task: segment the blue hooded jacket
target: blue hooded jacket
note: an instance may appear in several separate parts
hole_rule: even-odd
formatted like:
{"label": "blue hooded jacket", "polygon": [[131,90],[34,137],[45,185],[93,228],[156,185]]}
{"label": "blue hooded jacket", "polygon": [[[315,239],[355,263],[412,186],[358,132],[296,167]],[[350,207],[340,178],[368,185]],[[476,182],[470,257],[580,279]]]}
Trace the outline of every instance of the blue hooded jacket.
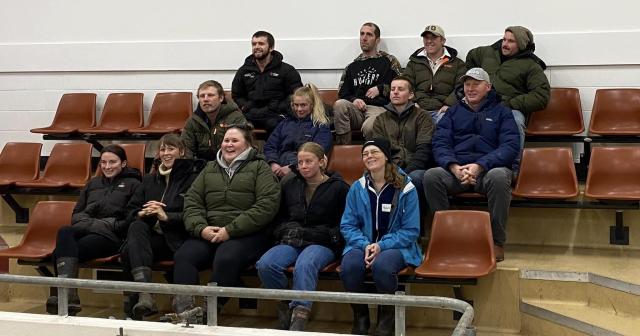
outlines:
{"label": "blue hooded jacket", "polygon": [[271,133],[264,146],[264,153],[266,160],[269,164],[275,162],[282,166],[289,165],[297,165],[297,150],[304,142],[315,142],[321,145],[324,149],[326,153],[329,153],[332,143],[332,137],[330,129],[328,125],[320,125],[314,126],[310,116],[300,119],[294,116],[290,116],[279,123],[275,130]]}
{"label": "blue hooded jacket", "polygon": [[[420,218],[417,192],[415,187],[408,176],[398,168],[405,177],[405,183],[402,190],[398,191],[398,196],[394,197],[389,224],[389,232],[378,241],[381,251],[392,249],[399,249],[406,263],[415,266],[421,265],[422,259],[422,251],[417,242],[420,232]],[[347,203],[341,220],[340,229],[346,243],[343,255],[355,248],[363,250],[370,244],[375,242],[372,236],[373,221],[371,217],[371,206],[367,189],[367,172],[361,178],[352,185],[347,195]]]}
{"label": "blue hooded jacket", "polygon": [[455,163],[461,165],[476,163],[483,167],[485,171],[498,167],[504,167],[511,168],[519,152],[519,132],[511,110],[502,104],[493,87],[478,111],[473,111],[462,99],[447,111],[438,124],[432,140],[433,152],[436,163],[441,167],[448,170],[449,165]]}

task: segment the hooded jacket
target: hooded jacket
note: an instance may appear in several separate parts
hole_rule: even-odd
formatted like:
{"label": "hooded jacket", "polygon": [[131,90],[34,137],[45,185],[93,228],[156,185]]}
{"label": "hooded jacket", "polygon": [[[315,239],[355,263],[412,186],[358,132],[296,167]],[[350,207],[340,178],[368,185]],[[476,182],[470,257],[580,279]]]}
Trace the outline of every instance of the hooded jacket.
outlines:
{"label": "hooded jacket", "polygon": [[373,130],[374,138],[380,137],[388,139],[391,145],[391,155],[393,162],[408,172],[419,169],[427,169],[431,165],[432,159],[431,143],[434,126],[432,119],[427,112],[411,103],[401,113],[397,113],[393,105],[389,104],[385,105],[386,112],[377,116],[373,126]]}
{"label": "hooded jacket", "polygon": [[113,241],[117,244],[121,244],[126,235],[129,223],[126,219],[128,212],[127,204],[140,185],[141,174],[139,170],[134,168],[125,167],[119,174],[111,179],[106,178],[105,176],[97,176],[91,179],[81,191],[72,215],[72,225],[82,227],[93,233],[101,235]]}
{"label": "hooded jacket", "polygon": [[460,83],[460,78],[466,73],[466,65],[461,59],[457,57],[458,51],[451,47],[445,46],[451,57],[439,67],[434,75],[426,57],[418,55],[425,49],[421,47],[411,55],[403,74],[409,78],[415,90],[415,96],[414,100],[423,109],[427,111],[439,110],[444,105],[451,106],[455,104],[457,100],[454,90],[456,85]]}
{"label": "hooded jacket", "polygon": [[[129,202],[128,209],[130,209],[128,220],[130,222],[139,221],[143,222],[152,227],[158,223],[164,235],[166,243],[173,252],[177,250],[188,236],[183,223],[183,211],[184,195],[195,179],[206,164],[205,160],[176,159],[169,174],[168,184],[166,177],[158,173],[150,174],[143,177],[142,184],[137,190]],[[165,204],[164,210],[168,218],[167,221],[159,221],[156,216],[151,216],[138,218],[137,214],[142,209],[144,204],[152,200],[158,201]]]}
{"label": "hooded jacket", "polygon": [[297,164],[297,151],[300,146],[306,142],[315,142],[321,145],[327,154],[330,150],[332,145],[332,137],[330,129],[328,125],[318,125],[314,126],[310,115],[302,119],[292,116],[280,122],[274,131],[271,133],[264,146],[264,153],[266,160],[269,164],[273,162],[283,166]]}
{"label": "hooded jacket", "polygon": [[511,167],[519,152],[519,132],[513,114],[509,108],[501,104],[498,96],[492,87],[478,111],[474,111],[462,100],[447,111],[438,124],[432,141],[434,157],[438,165],[447,170],[450,164],[456,163],[461,165],[476,163],[483,167],[485,171],[498,167]]}
{"label": "hooded jacket", "polygon": [[245,60],[244,64],[239,68],[234,77],[232,84],[232,97],[249,120],[264,119],[279,115],[288,115],[289,107],[289,97],[298,88],[302,86],[301,78],[297,70],[292,66],[282,61],[284,56],[276,50],[271,51],[272,58],[271,62],[267,64],[263,72],[261,72],[253,56],[249,55]]}
{"label": "hooded jacket", "polygon": [[190,158],[195,158],[210,161],[215,159],[215,154],[219,149],[228,125],[246,123],[245,117],[239,110],[236,104],[232,102],[222,103],[220,107],[213,124],[207,115],[201,108],[199,104],[193,114],[187,121],[181,135],[186,147],[186,156]]}
{"label": "hooded jacket", "polygon": [[[371,57],[367,57],[361,54],[351,63],[344,69],[340,81],[338,92],[339,98],[352,102],[356,99],[361,99],[368,105],[383,106],[389,102],[389,91],[391,82],[400,72],[401,66],[396,57],[383,51],[379,51],[376,55]],[[372,99],[366,96],[367,91],[374,86],[378,88],[380,94]]]}
{"label": "hooded jacket", "polygon": [[[409,177],[399,170],[406,178],[402,190],[397,190],[391,208],[391,214],[388,231],[377,243],[382,251],[390,249],[399,249],[406,263],[415,266],[421,265],[422,259],[422,252],[417,242],[420,232],[420,218],[417,192]],[[346,243],[343,255],[353,249],[359,249],[364,250],[367,245],[374,243],[372,213],[367,186],[368,172],[352,185],[348,193],[346,207],[340,223],[341,232]]]}
{"label": "hooded jacket", "polygon": [[344,209],[349,186],[338,172],[328,173],[329,178],[318,186],[308,204],[305,195],[306,181],[294,167],[294,177],[282,181],[282,193],[280,207],[280,212],[277,218],[274,233],[277,242],[299,247],[311,244],[323,245],[337,252],[343,247],[343,241],[340,232],[340,221]]}
{"label": "hooded jacket", "polygon": [[234,172],[231,178],[227,172],[216,160],[210,161],[194,181],[185,196],[183,216],[185,228],[191,236],[200,238],[201,230],[210,225],[221,227],[225,227],[231,238],[240,237],[259,232],[264,231],[278,212],[280,197],[280,185],[262,156],[258,154],[256,150],[252,148],[245,159],[237,165],[232,164]]}
{"label": "hooded jacket", "polygon": [[490,76],[493,85],[505,105],[511,109],[520,111],[527,116],[533,112],[546,108],[550,95],[550,84],[544,73],[547,65],[534,54],[535,44],[531,42],[514,56],[505,59],[501,59],[501,49],[502,41],[498,40],[493,45],[480,47],[470,50],[466,59],[467,68],[482,67]]}

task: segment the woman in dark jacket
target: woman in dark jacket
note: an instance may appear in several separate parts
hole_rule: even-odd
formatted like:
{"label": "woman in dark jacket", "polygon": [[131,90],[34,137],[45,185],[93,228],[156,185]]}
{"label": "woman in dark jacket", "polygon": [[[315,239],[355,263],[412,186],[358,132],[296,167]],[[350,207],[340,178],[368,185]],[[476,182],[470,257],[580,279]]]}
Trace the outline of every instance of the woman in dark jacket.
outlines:
{"label": "woman in dark jacket", "polygon": [[[128,227],[126,205],[140,184],[141,174],[137,169],[127,167],[127,158],[124,149],[117,145],[108,145],[101,150],[99,169],[103,175],[92,178],[81,192],[73,212],[71,226],[63,227],[58,231],[55,249],[53,253],[53,260],[55,269],[59,277],[74,278],[78,277],[78,263],[117,254],[126,235]],[[81,309],[77,289],[69,289],[69,315],[76,315]],[[47,312],[51,314],[57,314],[57,296],[50,296],[46,303]]]}
{"label": "woman in dark jacket", "polygon": [[[282,184],[280,214],[274,234],[279,244],[266,252],[256,264],[259,276],[265,288],[285,289],[288,285],[288,280],[285,274],[287,267],[295,265],[292,289],[297,290],[316,290],[319,272],[339,255],[342,247],[339,226],[349,187],[339,174],[326,172],[327,158],[322,147],[316,143],[308,142],[301,146],[298,152],[297,168],[293,170],[295,174],[291,179],[285,179]],[[299,331],[303,330],[311,310],[312,302],[308,301],[295,300],[290,303],[282,302],[278,307],[278,315],[281,328]]]}
{"label": "woman in dark jacket", "polygon": [[[136,282],[151,282],[151,266],[154,261],[173,259],[173,254],[188,237],[183,221],[182,214],[184,195],[205,164],[205,160],[196,160],[182,159],[185,155],[185,144],[177,134],[166,134],[160,140],[155,172],[144,177],[141,186],[132,197],[128,205],[130,226],[127,235],[127,240],[122,251],[122,259],[127,270]],[[132,314],[134,319],[140,320],[144,317],[157,312],[157,308],[150,293],[140,293],[138,301],[133,307]]]}
{"label": "woman in dark jacket", "polygon": [[307,142],[315,142],[321,145],[326,153],[330,150],[332,143],[332,137],[329,125],[329,119],[326,114],[323,103],[316,87],[312,84],[308,84],[294,91],[291,103],[292,115],[279,123],[277,127],[267,140],[264,146],[264,154],[273,171],[278,177],[282,177],[291,172],[291,167],[296,165],[298,147]]}

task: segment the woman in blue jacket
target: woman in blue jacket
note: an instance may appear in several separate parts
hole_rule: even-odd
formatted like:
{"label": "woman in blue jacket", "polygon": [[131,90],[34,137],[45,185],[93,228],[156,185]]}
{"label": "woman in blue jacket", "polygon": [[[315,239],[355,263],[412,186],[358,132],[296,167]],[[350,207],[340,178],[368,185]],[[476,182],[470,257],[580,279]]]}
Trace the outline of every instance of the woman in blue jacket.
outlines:
{"label": "woman in blue jacket", "polygon": [[329,126],[329,120],[325,112],[324,106],[317,89],[313,84],[307,84],[294,92],[291,103],[292,115],[283,120],[271,134],[264,146],[264,154],[274,173],[281,178],[291,172],[290,166],[297,164],[297,149],[306,142],[315,142],[322,146],[325,152],[329,153],[332,143],[332,138]]}
{"label": "woman in blue jacket", "polygon": [[[365,273],[370,270],[378,293],[392,294],[397,290],[398,282],[397,273],[408,265],[417,266],[422,262],[422,253],[417,241],[420,231],[419,209],[417,192],[409,177],[390,161],[390,142],[382,137],[364,143],[362,151],[362,160],[367,170],[364,175],[352,185],[347,196],[346,208],[341,221],[341,231],[346,243],[342,259],[340,276],[346,290],[352,292],[365,292]],[[392,335],[394,331],[394,306],[379,306],[375,335]],[[354,316],[352,334],[368,334],[370,322],[368,307],[363,304],[352,304]]]}

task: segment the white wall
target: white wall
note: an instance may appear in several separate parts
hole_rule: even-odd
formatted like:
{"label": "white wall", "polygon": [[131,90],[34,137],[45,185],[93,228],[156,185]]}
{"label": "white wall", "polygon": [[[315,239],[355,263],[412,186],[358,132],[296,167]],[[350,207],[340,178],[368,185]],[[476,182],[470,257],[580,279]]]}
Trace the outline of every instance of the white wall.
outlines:
{"label": "white wall", "polygon": [[[312,3],[307,1],[177,1],[173,0],[143,1],[56,1],[35,0],[27,2],[6,2],[0,15],[0,146],[9,141],[42,141],[41,136],[29,133],[28,129],[49,125],[60,97],[65,92],[97,92],[99,110],[109,92],[137,91],[145,93],[145,110],[149,109],[155,93],[161,91],[192,90],[202,81],[212,78],[229,87],[235,71],[250,52],[249,39],[253,32],[263,28],[276,36],[276,48],[285,54],[285,60],[299,69],[305,82],[312,81],[322,88],[336,88],[341,69],[359,52],[357,37],[359,26],[366,21],[374,21],[382,27],[383,48],[397,56],[404,65],[410,54],[421,45],[420,33],[425,25],[435,23],[443,26],[447,34],[447,44],[459,50],[463,59],[469,49],[497,41],[507,25],[525,25],[534,32],[538,54],[549,66],[547,74],[553,87],[579,87],[587,121],[595,90],[604,87],[640,87],[640,48],[634,43],[640,36],[640,24],[635,17],[640,6],[630,1],[610,1],[606,5],[573,0],[565,1],[540,0],[536,2],[489,0],[470,7],[467,1],[444,4],[410,1],[342,1],[330,0]],[[44,153],[48,153],[53,143],[46,141]]]}

